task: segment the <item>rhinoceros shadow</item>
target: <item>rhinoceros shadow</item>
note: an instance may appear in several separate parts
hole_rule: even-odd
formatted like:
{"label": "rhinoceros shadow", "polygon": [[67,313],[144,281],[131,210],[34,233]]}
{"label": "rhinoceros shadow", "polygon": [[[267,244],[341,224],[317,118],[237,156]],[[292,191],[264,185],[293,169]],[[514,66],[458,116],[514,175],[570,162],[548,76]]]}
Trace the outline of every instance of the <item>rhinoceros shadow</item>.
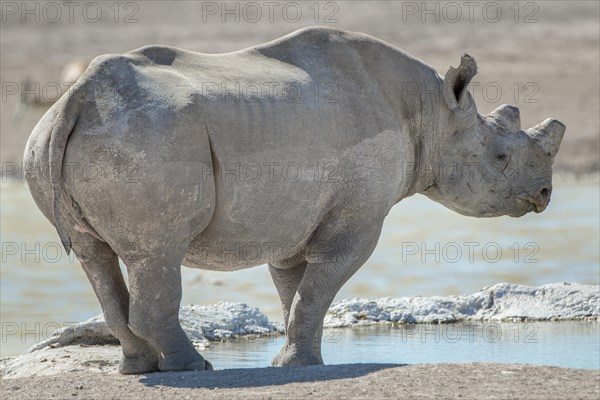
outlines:
{"label": "rhinoceros shadow", "polygon": [[200,372],[161,372],[144,375],[139,382],[147,386],[164,386],[182,388],[239,388],[256,387],[294,383],[322,381],[360,377],[380,370],[408,365],[406,364],[358,364],[325,365],[301,367],[268,368],[245,368]]}

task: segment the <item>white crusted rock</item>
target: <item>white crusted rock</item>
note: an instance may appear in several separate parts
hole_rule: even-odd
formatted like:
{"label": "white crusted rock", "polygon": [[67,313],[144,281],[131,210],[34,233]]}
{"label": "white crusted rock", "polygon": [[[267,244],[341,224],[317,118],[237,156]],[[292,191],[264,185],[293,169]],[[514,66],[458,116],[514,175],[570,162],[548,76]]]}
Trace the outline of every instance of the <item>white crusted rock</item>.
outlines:
{"label": "white crusted rock", "polygon": [[491,320],[500,321],[509,321],[519,319],[544,321],[561,320],[598,319],[600,312],[600,290],[598,286],[566,283],[556,283],[535,287],[505,283],[501,283],[485,288],[471,295],[421,297],[387,298],[371,300],[357,298],[338,301],[331,306],[325,319],[325,327],[338,327],[390,322],[409,323],[430,323]]}

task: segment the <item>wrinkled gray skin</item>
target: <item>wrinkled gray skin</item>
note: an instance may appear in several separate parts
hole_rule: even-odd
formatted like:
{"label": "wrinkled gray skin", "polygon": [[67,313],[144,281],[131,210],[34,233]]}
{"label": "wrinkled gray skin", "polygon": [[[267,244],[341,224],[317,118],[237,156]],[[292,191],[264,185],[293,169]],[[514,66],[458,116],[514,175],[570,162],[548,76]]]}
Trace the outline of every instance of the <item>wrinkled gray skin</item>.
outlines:
{"label": "wrinkled gray skin", "polygon": [[[71,91],[49,110],[32,132],[25,154],[27,181],[37,205],[57,229],[65,247],[73,249],[88,276],[103,309],[108,327],[122,343],[121,373],[141,373],[155,371],[203,370],[211,367],[192,346],[177,321],[181,297],[180,265],[215,270],[235,270],[267,263],[281,300],[287,332],[285,345],[273,361],[274,366],[321,364],[320,342],[324,315],[339,289],[369,257],[377,243],[385,216],[401,200],[418,192],[462,214],[479,217],[518,215],[545,210],[551,193],[551,166],[565,129],[559,121],[551,120],[522,132],[517,108],[503,105],[488,116],[479,115],[466,86],[476,72],[475,61],[467,55],[443,77],[427,65],[392,46],[367,35],[324,28],[303,29],[272,42],[233,53],[212,55],[159,46],[148,46],[125,54],[97,57]],[[119,270],[118,256],[127,264],[129,288]],[[263,90],[253,90],[250,83],[258,84]]]}

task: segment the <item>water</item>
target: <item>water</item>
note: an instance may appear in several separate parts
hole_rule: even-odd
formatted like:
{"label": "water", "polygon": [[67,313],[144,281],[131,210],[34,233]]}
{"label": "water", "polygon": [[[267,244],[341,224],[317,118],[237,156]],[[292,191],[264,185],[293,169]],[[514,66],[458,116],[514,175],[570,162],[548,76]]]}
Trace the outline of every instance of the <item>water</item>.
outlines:
{"label": "water", "polygon": [[[413,325],[394,327],[374,327],[351,329],[326,329],[323,341],[323,359],[328,364],[365,363],[384,363],[407,364],[430,363],[492,362],[558,366],[576,368],[600,369],[600,347],[599,342],[600,326],[598,322],[577,322],[537,323],[472,323],[440,325]],[[282,347],[284,339],[280,336],[265,338],[241,339],[215,344],[200,352],[216,369],[260,367],[269,366],[272,359]]]}
{"label": "water", "polygon": [[[393,209],[387,219],[377,248],[368,261],[342,289],[336,298],[360,297],[377,298],[381,297],[424,296],[472,293],[483,287],[503,281],[531,285],[565,281],[592,284],[599,284],[600,252],[598,246],[600,239],[599,192],[597,183],[560,181],[555,183],[551,206],[542,214],[531,214],[518,219],[511,218],[477,219],[460,216],[421,196],[407,199]],[[59,244],[57,234],[35,205],[25,184],[3,183],[1,189],[1,213],[0,230],[2,239],[0,278],[0,318],[2,326],[0,357],[15,354],[50,335],[55,328],[86,319],[102,312],[83,272],[74,258],[66,255]],[[245,303],[259,308],[275,321],[281,321],[278,298],[266,266],[235,272],[215,272],[183,268],[183,304],[209,304],[222,300]],[[580,348],[576,341],[570,347],[554,350],[568,354]],[[385,344],[384,334],[373,338]],[[352,336],[349,343],[359,338]]]}

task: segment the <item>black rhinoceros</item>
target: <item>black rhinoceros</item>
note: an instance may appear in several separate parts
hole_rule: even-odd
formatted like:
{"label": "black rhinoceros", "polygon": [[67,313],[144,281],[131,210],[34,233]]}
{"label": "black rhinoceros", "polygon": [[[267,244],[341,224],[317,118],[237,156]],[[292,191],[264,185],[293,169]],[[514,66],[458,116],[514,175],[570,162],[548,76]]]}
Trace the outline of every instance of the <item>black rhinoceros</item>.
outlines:
{"label": "black rhinoceros", "polygon": [[[518,109],[503,105],[488,115],[480,115],[466,87],[477,71],[474,59],[464,54],[458,68],[450,68],[443,78],[429,66],[389,44],[367,35],[328,28],[307,28],[265,44],[226,54],[202,54],[164,46],[147,46],[122,55],[106,55],[96,58],[72,89],[49,110],[32,132],[25,153],[26,178],[37,205],[55,226],[67,251],[72,248],[87,274],[102,307],[108,327],[122,343],[121,373],[141,373],[155,371],[203,370],[211,368],[186,337],[178,320],[181,292],[180,265],[213,270],[235,270],[267,263],[282,303],[287,335],[285,345],[272,363],[276,366],[322,364],[320,341],[324,315],[339,289],[372,254],[388,211],[401,200],[418,192],[460,213],[478,217],[519,216],[546,208],[551,194],[551,167],[566,127],[552,118],[526,131],[521,130]],[[128,289],[119,269],[118,256],[126,263],[129,281]]]}

